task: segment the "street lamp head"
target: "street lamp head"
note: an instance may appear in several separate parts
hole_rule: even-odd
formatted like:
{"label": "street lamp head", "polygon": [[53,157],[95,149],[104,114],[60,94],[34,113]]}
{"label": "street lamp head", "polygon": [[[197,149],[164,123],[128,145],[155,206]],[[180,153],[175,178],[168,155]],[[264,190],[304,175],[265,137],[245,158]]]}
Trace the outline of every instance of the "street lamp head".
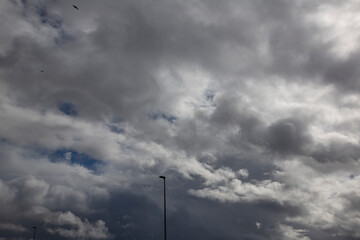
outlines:
{"label": "street lamp head", "polygon": [[36,229],[36,227],[34,225],[32,228]]}
{"label": "street lamp head", "polygon": [[165,176],[159,176],[159,178],[161,178],[165,180]]}

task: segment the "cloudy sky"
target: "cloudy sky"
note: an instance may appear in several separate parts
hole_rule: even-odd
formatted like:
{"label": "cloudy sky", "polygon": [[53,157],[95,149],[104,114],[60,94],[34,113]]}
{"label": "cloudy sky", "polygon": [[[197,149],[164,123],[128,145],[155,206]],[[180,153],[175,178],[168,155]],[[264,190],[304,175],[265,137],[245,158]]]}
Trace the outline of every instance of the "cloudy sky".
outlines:
{"label": "cloudy sky", "polygon": [[117,1],[2,0],[0,6],[0,239],[30,239],[33,234],[32,226],[37,226],[37,239],[163,239],[163,183],[158,175],[166,175],[168,239],[227,240],[326,240],[330,239],[345,240],[360,239],[360,93],[360,27],[360,0],[328,1],[316,0],[122,0]]}

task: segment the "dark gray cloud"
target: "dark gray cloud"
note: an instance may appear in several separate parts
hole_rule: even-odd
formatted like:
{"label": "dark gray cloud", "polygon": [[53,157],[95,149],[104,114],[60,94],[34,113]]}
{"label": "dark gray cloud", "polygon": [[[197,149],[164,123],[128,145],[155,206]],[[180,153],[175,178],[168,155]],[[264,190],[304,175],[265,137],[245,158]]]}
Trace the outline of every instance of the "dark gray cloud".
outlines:
{"label": "dark gray cloud", "polygon": [[293,154],[298,154],[304,151],[305,146],[311,144],[311,139],[308,135],[305,123],[296,119],[283,119],[271,125],[268,130],[269,133],[268,140],[269,147],[281,153],[285,152],[289,152]]}

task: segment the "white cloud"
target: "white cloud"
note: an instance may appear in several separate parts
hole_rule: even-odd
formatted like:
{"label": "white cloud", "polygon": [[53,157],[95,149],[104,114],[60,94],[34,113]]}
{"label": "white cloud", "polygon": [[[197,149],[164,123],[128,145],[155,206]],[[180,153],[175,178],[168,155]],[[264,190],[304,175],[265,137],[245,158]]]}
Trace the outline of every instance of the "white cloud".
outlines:
{"label": "white cloud", "polygon": [[5,230],[11,231],[24,232],[28,232],[29,230],[22,226],[18,224],[6,223],[0,223],[0,229]]}
{"label": "white cloud", "polygon": [[262,225],[260,222],[256,222],[255,224],[257,229],[261,229]]}
{"label": "white cloud", "polygon": [[50,227],[46,230],[53,234],[58,234],[64,237],[78,238],[95,239],[106,239],[110,237],[109,233],[104,221],[99,220],[94,223],[90,223],[87,219],[82,220],[71,212],[66,212],[62,213],[53,213],[50,217],[48,216],[46,220],[49,223],[53,224],[58,227],[54,227],[52,228]]}
{"label": "white cloud", "polygon": [[279,230],[283,236],[283,238],[281,239],[288,240],[310,240],[310,238],[306,236],[306,230],[302,229],[294,229],[293,227],[286,225],[281,224],[279,227]]}
{"label": "white cloud", "polygon": [[[266,201],[275,202],[281,205],[287,204],[299,207],[305,210],[306,214],[292,216],[288,216],[285,220],[288,222],[297,223],[307,227],[316,227],[322,229],[331,229],[340,226],[346,231],[351,231],[355,225],[358,225],[357,217],[360,213],[358,210],[352,208],[350,201],[356,196],[360,196],[360,192],[357,188],[357,182],[360,179],[350,177],[347,171],[341,170],[321,174],[308,166],[299,161],[293,160],[292,161],[278,162],[277,165],[283,169],[279,172],[274,172],[274,176],[279,182],[267,180],[260,181],[252,183],[244,183],[237,179],[232,180],[229,184],[221,185],[211,188],[206,188],[195,190],[189,190],[190,193],[199,197],[208,198],[224,202],[251,202]],[[353,231],[353,236],[357,236],[359,232]],[[360,167],[357,163],[356,170]],[[298,233],[296,230],[293,234]],[[352,209],[350,214],[349,209]]]}
{"label": "white cloud", "polygon": [[357,13],[357,9],[359,8],[359,2],[355,0],[349,0],[345,1],[338,5],[328,4],[326,3],[318,7],[317,11],[311,13],[308,17],[310,21],[318,24],[327,31],[322,32],[322,36],[323,40],[334,43],[333,49],[332,49],[335,54],[341,58],[345,58],[355,51],[359,48],[358,39],[359,37],[360,19]]}
{"label": "white cloud", "polygon": [[[192,0],[190,4],[180,1],[160,1],[153,4],[143,1],[89,1],[80,4],[77,12],[67,1],[1,1],[0,68],[0,200],[1,204],[0,215],[8,229],[22,229],[21,215],[27,221],[48,221],[50,233],[71,238],[109,238],[111,234],[104,219],[89,221],[88,215],[104,214],[116,191],[138,192],[157,202],[151,180],[160,174],[167,174],[171,180],[181,182],[175,187],[191,195],[182,197],[206,206],[204,198],[216,200],[219,207],[240,205],[255,214],[257,234],[263,234],[271,228],[269,222],[282,222],[277,231],[285,239],[309,239],[319,231],[345,238],[359,236],[358,190],[360,111],[357,77],[358,28],[357,1],[336,2],[290,1],[205,1]],[[251,207],[266,202],[284,210],[264,217]],[[95,170],[81,162],[76,163],[76,152],[100,161]],[[78,116],[68,116],[59,110],[59,103],[70,102],[78,112]],[[176,198],[171,208],[186,208],[187,202]],[[129,229],[137,224],[135,218],[129,223],[123,222],[123,229]],[[52,153],[63,150],[60,161],[54,161]],[[137,191],[145,184],[148,191]],[[163,116],[174,117],[174,122]]]}
{"label": "white cloud", "polygon": [[65,155],[65,159],[69,161],[71,160],[72,153],[70,152],[66,152]]}
{"label": "white cloud", "polygon": [[247,169],[241,169],[238,171],[238,175],[239,175],[243,178],[248,178],[249,177],[249,173]]}

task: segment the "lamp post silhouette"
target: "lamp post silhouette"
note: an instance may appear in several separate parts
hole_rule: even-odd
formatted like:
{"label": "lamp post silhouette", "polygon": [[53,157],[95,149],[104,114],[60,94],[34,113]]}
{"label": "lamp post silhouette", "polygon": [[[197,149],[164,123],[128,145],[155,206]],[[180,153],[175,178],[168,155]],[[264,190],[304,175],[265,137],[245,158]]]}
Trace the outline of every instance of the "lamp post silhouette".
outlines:
{"label": "lamp post silhouette", "polygon": [[160,179],[161,177],[164,181],[164,186],[163,184],[164,188],[164,240],[166,240],[166,192],[165,188],[166,190],[165,185],[166,185],[165,176],[159,176]]}
{"label": "lamp post silhouette", "polygon": [[33,240],[35,240],[36,233],[36,229],[38,228],[35,227],[31,227],[35,229],[34,230]]}

